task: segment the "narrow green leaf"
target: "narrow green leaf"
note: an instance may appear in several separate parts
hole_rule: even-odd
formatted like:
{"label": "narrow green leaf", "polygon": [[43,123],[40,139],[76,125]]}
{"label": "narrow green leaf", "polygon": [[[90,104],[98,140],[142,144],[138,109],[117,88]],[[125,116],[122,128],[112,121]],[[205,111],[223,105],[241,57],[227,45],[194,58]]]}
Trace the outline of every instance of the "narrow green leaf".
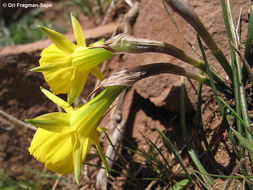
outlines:
{"label": "narrow green leaf", "polygon": [[252,135],[253,135],[253,133],[251,129],[243,119],[238,115],[236,111],[232,108],[219,96],[218,95],[219,100],[229,109],[232,113],[244,126],[247,131]]}
{"label": "narrow green leaf", "polygon": [[[206,148],[210,158],[211,163],[213,166],[214,167],[218,169],[214,156],[213,152],[212,152],[206,137],[204,130],[204,128],[202,120],[201,109],[202,101],[201,97],[202,87],[202,83],[200,83],[198,84],[197,99],[197,114],[199,129],[204,143],[205,147]],[[203,72],[200,73],[203,74]]]}
{"label": "narrow green leaf", "polygon": [[164,140],[166,144],[170,150],[174,155],[177,160],[178,161],[185,172],[187,177],[190,179],[191,179],[191,177],[185,165],[184,164],[182,159],[180,155],[173,145],[171,141],[170,142],[169,138],[165,137],[167,136],[157,128],[156,127],[156,131],[161,135]]}
{"label": "narrow green leaf", "polygon": [[202,185],[208,190],[211,190],[204,182],[195,172],[195,171],[192,170],[193,175],[197,178]]}
{"label": "narrow green leaf", "polygon": [[154,147],[156,149],[163,159],[165,164],[166,164],[167,168],[170,169],[170,166],[167,160],[164,156],[160,149],[149,139],[147,138],[142,134],[143,137],[146,141],[147,142],[151,144],[153,148]]}
{"label": "narrow green leaf", "polygon": [[185,188],[189,183],[190,181],[187,179],[185,179],[183,180],[179,182],[178,182],[168,189],[171,190],[181,190]]}
{"label": "narrow green leaf", "polygon": [[215,183],[213,179],[209,176],[205,174],[209,174],[208,173],[203,166],[197,156],[194,150],[192,149],[191,144],[190,142],[188,133],[186,128],[185,111],[185,102],[184,104],[185,98],[184,100],[185,92],[185,88],[184,77],[181,77],[181,81],[180,98],[180,123],[183,137],[185,142],[187,146],[188,152],[192,160],[200,172],[203,173],[203,176],[210,185],[213,186]]}
{"label": "narrow green leaf", "polygon": [[198,34],[197,36],[197,38],[199,45],[199,46],[201,50],[202,56],[205,64],[206,70],[206,72],[209,78],[211,85],[211,87],[214,93],[219,107],[222,117],[224,116],[224,110],[220,101],[217,97],[218,94],[216,86],[214,82],[213,77],[211,73],[207,59],[202,43],[200,38]]}
{"label": "narrow green leaf", "polygon": [[241,143],[246,147],[244,148],[246,148],[251,152],[253,153],[253,144],[248,141],[250,140],[248,140],[241,135],[237,131],[232,128],[231,128],[233,132]]}
{"label": "narrow green leaf", "polygon": [[253,31],[253,3],[252,3],[250,11],[250,17],[248,25],[247,37],[246,39],[245,50],[244,55],[246,59],[250,56],[252,47],[252,43]]}

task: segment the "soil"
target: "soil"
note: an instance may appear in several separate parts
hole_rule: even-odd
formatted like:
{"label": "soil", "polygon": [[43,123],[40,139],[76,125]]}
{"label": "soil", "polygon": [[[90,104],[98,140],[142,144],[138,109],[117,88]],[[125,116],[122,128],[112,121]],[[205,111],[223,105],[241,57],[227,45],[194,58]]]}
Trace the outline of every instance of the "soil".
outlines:
{"label": "soil", "polygon": [[[184,162],[195,168],[186,152],[185,144],[181,134],[180,125],[179,104],[180,77],[169,75],[160,75],[140,81],[127,91],[122,112],[125,123],[125,138],[118,153],[128,162],[122,162],[119,157],[116,163],[126,165],[128,171],[115,165],[114,170],[132,173],[136,178],[145,177],[153,177],[158,174],[143,166],[148,165],[142,157],[123,148],[130,147],[135,150],[144,150],[148,152],[152,151],[150,144],[145,138],[149,139],[159,147],[172,167],[173,174],[168,174],[168,185],[175,180],[183,179],[183,173],[178,168],[178,164],[173,163],[173,156],[159,136],[156,128],[164,132],[174,145],[181,151]],[[40,74],[28,71],[38,65],[40,51],[32,54],[30,50],[24,53],[1,57],[1,52],[10,47],[0,48],[0,109],[23,121],[27,118],[33,117],[57,110],[56,106],[42,95],[38,87],[47,86]],[[222,125],[218,106],[210,88],[204,86],[202,94],[202,117],[206,135],[214,153],[218,168],[214,168],[210,162],[209,156],[203,144],[197,120],[196,112],[197,108],[196,99],[197,83],[186,79],[186,118],[187,128],[192,144],[198,155],[201,155],[201,161],[208,173],[217,173],[218,169],[228,176],[237,163],[227,136],[225,129]],[[51,188],[55,181],[54,175],[32,157],[27,150],[35,131],[16,126],[7,119],[0,115],[0,169],[6,173],[14,179],[35,182],[38,188]],[[189,54],[198,57],[182,38],[168,16],[163,6],[162,1],[142,0],[140,4],[140,9],[132,30],[133,35],[144,38],[165,41],[185,50]],[[191,0],[190,3],[214,38],[224,51],[225,55],[229,57],[229,48],[219,0],[207,1]],[[197,71],[190,66],[170,56],[151,53],[147,54],[135,54],[117,55],[108,62],[105,71],[105,77],[126,67],[132,67],[137,65],[158,62],[168,62],[180,65],[192,71]],[[86,166],[80,184],[75,185],[72,174],[60,181],[56,189],[94,189],[98,170],[96,167]],[[151,181],[140,182],[119,174],[115,174],[109,179],[110,189],[146,189]],[[246,0],[238,1],[232,0],[231,5],[235,21],[237,21],[240,9],[242,6],[241,43],[245,44],[246,29],[248,20],[248,9],[250,2]],[[189,26],[174,12],[170,10],[185,36],[194,47],[198,47],[193,29]],[[70,20],[66,24],[60,4],[54,3],[53,8],[47,10],[43,9],[45,16],[54,18],[57,24],[70,26]],[[130,8],[121,0],[109,15],[107,22],[119,22]],[[102,23],[102,19],[80,15],[80,21],[85,31]],[[85,100],[94,87],[96,80],[90,76],[85,93],[81,94]],[[218,73],[223,74],[222,70],[209,51],[207,51],[208,62],[215,67]],[[102,122],[103,127],[110,129],[110,118],[108,113]],[[217,189],[221,189],[224,183],[223,179],[215,179]],[[159,183],[154,183],[151,189],[159,189],[167,185]],[[96,165],[100,164],[100,158],[90,159],[89,163]],[[192,184],[188,189],[202,189],[201,184]],[[109,142],[105,140],[103,144],[105,150]],[[64,9],[64,12],[69,14],[70,9]]]}

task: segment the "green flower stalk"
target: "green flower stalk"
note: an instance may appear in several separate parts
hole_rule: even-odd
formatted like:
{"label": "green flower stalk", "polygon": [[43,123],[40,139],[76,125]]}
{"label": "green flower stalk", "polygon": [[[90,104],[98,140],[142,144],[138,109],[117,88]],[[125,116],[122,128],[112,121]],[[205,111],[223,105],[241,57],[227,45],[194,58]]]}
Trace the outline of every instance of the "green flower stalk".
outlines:
{"label": "green flower stalk", "polygon": [[[168,63],[151,63],[153,64],[148,64],[142,65],[135,67],[121,70],[120,72],[115,73],[101,82],[99,86],[90,94],[92,94],[98,91],[99,89],[107,87],[116,85],[119,86],[131,86],[136,82],[142,79],[152,76],[162,74],[166,74],[164,73],[182,76],[195,80],[201,83],[203,83],[209,86],[211,86],[210,80],[206,77],[197,73],[192,72],[187,70],[180,66]],[[228,90],[222,86],[218,84],[217,85],[217,89],[222,92],[223,92],[228,95],[231,96],[231,91]]]}
{"label": "green flower stalk", "polygon": [[41,88],[42,92],[50,99],[64,109],[67,112],[55,112],[42,115],[30,120],[25,120],[38,128],[34,136],[29,149],[30,154],[34,156],[39,161],[45,164],[45,166],[50,170],[65,175],[74,171],[77,184],[79,180],[81,169],[81,165],[85,160],[90,149],[91,143],[94,143],[103,162],[106,168],[107,172],[109,172],[108,165],[101,148],[99,141],[99,136],[98,132],[100,128],[97,126],[105,112],[117,97],[126,87],[120,86],[114,86],[107,88],[92,100],[78,109],[74,109],[70,104],[45,89]]}
{"label": "green flower stalk", "polygon": [[[48,35],[48,37],[52,40],[53,44],[46,48],[41,52],[41,59],[39,60],[40,66],[31,70],[37,72],[42,72],[46,81],[50,87],[50,90],[55,94],[68,94],[68,103],[72,104],[82,91],[86,82],[87,77],[90,72],[97,78],[101,81],[104,79],[103,75],[97,65],[114,55],[112,53],[102,48],[94,49],[89,49],[86,45],[85,39],[80,25],[75,17],[71,15],[73,30],[77,43],[77,44],[72,43],[70,40],[63,35],[57,32],[42,26],[39,27]],[[103,41],[99,41],[91,45],[88,47],[96,46],[104,42]]]}
{"label": "green flower stalk", "polygon": [[[192,56],[188,55],[182,50],[168,43],[160,41],[148,40],[149,39],[138,38],[131,36],[123,34],[119,34],[111,38],[102,44],[101,44],[97,46],[93,46],[92,48],[103,48],[109,51],[116,53],[126,52],[129,53],[139,53],[152,52],[163,53],[176,57],[176,58],[185,62],[197,68],[198,68],[206,73],[206,68],[204,63],[200,60],[196,59]],[[211,72],[214,79],[219,85],[224,87],[229,94],[227,92],[226,95],[231,96],[232,89],[224,82],[222,78],[217,75],[212,71]]]}
{"label": "green flower stalk", "polygon": [[111,38],[105,42],[99,45],[91,47],[94,48],[103,48],[114,53],[119,53],[123,52],[132,53],[140,53],[151,52],[164,53],[175,57],[198,68],[203,69],[204,69],[204,63],[200,60],[193,58],[192,56],[188,55],[182,50],[170,44],[165,42],[152,40],[141,38],[137,38],[133,36],[127,35],[122,33],[115,36]]}

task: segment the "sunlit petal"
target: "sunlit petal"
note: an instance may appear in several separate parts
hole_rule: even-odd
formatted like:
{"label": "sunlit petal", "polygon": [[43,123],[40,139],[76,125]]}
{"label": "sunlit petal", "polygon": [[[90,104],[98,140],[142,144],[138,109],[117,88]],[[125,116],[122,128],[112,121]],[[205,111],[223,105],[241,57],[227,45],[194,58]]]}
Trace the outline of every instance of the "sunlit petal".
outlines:
{"label": "sunlit petal", "polygon": [[40,62],[41,61],[40,65],[47,63],[51,63],[55,62],[60,63],[64,62],[68,62],[72,61],[69,59],[71,59],[71,55],[65,53],[56,47],[55,44],[52,44],[50,45],[46,48],[42,50],[40,57],[41,56]]}
{"label": "sunlit petal", "polygon": [[47,90],[42,87],[41,86],[41,91],[52,101],[58,105],[62,108],[67,112],[70,113],[74,111],[74,110],[71,105],[66,102],[60,98],[58,97],[54,94]]}
{"label": "sunlit petal", "polygon": [[87,72],[80,73],[76,68],[74,71],[72,80],[70,82],[70,89],[68,95],[68,103],[71,104],[72,104],[77,97],[81,94],[82,90],[83,89],[87,78],[89,73]]}
{"label": "sunlit petal", "polygon": [[103,151],[100,145],[99,141],[99,137],[97,132],[95,130],[93,134],[92,133],[92,138],[93,142],[95,145],[97,150],[104,165],[107,171],[107,173],[109,173],[109,169],[108,164],[103,153]]}
{"label": "sunlit petal", "polygon": [[53,132],[57,133],[61,133],[70,132],[74,130],[74,128],[72,127],[70,127],[70,114],[68,113],[58,112],[54,112],[52,113],[44,114],[44,115],[37,117],[31,120],[28,120],[26,121],[37,127]]}
{"label": "sunlit petal", "polygon": [[86,48],[86,44],[83,32],[81,27],[79,23],[75,17],[71,14],[71,18],[72,22],[73,30],[77,43],[78,46],[85,46]]}
{"label": "sunlit petal", "polygon": [[43,129],[39,128],[36,132],[29,148],[29,152],[39,161],[45,164],[46,167],[50,170],[64,175],[72,172],[74,168],[73,165],[73,160],[72,151],[73,153],[72,135],[71,135],[67,133],[55,133],[47,131]]}
{"label": "sunlit petal", "polygon": [[98,41],[94,43],[88,45],[90,46],[87,47],[92,47],[100,45],[104,43],[104,39],[103,38]]}
{"label": "sunlit petal", "polygon": [[82,149],[82,145],[80,141],[79,134],[78,136],[75,132],[75,135],[71,138],[73,138],[72,140],[74,145],[73,150],[73,158],[74,170],[76,182],[79,183],[79,179],[81,171],[81,159]]}
{"label": "sunlit petal", "polygon": [[42,26],[39,27],[48,35],[48,36],[56,46],[58,48],[62,51],[66,53],[70,54],[74,51],[75,47],[75,44],[73,43],[67,38],[63,35],[55,31]]}
{"label": "sunlit petal", "polygon": [[93,70],[92,68],[90,72],[99,80],[101,81],[105,79],[104,78],[103,74],[98,66],[94,67]]}
{"label": "sunlit petal", "polygon": [[56,94],[64,94],[69,92],[71,79],[73,76],[74,67],[69,67],[67,68],[63,68],[53,72],[43,72],[45,79],[49,85],[52,92]]}

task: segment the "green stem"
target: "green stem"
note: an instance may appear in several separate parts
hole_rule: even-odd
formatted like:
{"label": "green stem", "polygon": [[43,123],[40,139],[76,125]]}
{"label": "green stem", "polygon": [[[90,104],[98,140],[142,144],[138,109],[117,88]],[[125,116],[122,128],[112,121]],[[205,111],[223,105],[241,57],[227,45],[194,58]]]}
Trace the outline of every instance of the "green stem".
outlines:
{"label": "green stem", "polygon": [[[238,115],[242,117],[246,124],[249,126],[251,122],[250,121],[248,113],[247,103],[243,82],[243,77],[241,68],[240,59],[232,47],[230,48],[231,52],[231,56],[233,72],[234,81],[234,85],[236,109]],[[223,12],[224,20],[226,27],[228,36],[230,40],[234,44],[236,48],[238,48],[238,44],[237,35],[234,30],[234,26],[233,21],[229,0],[221,0],[222,4],[222,8]],[[250,141],[248,142],[253,143],[253,137],[251,133],[247,130],[245,130],[246,138]],[[253,169],[253,153],[249,151],[249,157],[251,165],[251,169]],[[237,121],[238,130],[241,131],[241,123]],[[243,136],[242,132],[239,134]]]}

